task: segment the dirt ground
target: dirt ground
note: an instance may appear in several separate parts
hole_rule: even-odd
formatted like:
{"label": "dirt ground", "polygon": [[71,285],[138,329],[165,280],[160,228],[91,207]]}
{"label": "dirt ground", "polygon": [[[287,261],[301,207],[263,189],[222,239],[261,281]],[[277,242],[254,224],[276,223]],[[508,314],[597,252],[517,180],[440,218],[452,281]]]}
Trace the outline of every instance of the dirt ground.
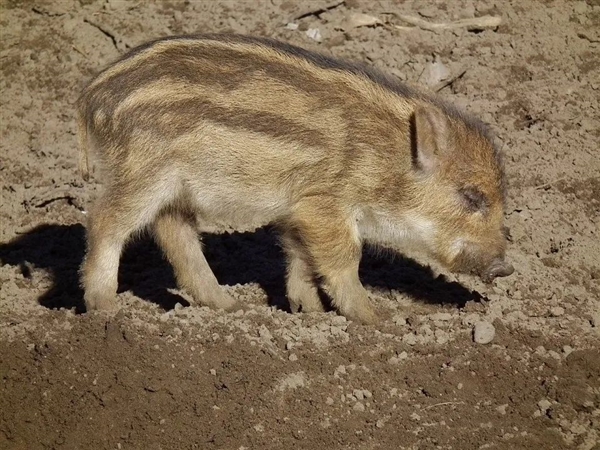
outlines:
{"label": "dirt ground", "polygon": [[[328,1],[178,1],[164,2],[84,0],[28,1],[2,0],[0,12],[0,132],[0,448],[5,449],[548,449],[600,450],[600,1],[433,1],[379,2],[367,0]],[[411,83],[425,85],[490,122],[504,150],[509,186],[506,218],[512,234],[508,256],[517,273],[488,287],[472,277],[443,274],[428,261],[365,255],[360,274],[385,321],[367,328],[333,314],[289,314],[283,286],[283,258],[272,230],[205,236],[207,256],[219,280],[249,310],[228,314],[189,305],[187,294],[176,290],[172,271],[150,239],[144,238],[129,246],[122,260],[119,291],[120,313],[84,313],[77,273],[84,251],[85,211],[100,185],[81,181],[77,168],[74,102],[82,86],[94,73],[129,48],[157,36],[208,31],[231,31],[269,36],[345,58],[363,60]],[[488,29],[447,28],[430,30],[405,22],[403,13],[433,24],[489,15],[502,18],[501,25]],[[492,343],[474,343],[473,329],[484,323],[496,328]],[[384,23],[357,27],[355,13],[369,14]]]}

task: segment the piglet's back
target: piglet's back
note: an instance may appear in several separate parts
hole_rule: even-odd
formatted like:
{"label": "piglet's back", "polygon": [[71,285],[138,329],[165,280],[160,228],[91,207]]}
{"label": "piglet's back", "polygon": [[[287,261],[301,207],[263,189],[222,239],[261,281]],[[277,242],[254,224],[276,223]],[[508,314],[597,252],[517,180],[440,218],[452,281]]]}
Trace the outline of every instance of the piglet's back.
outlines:
{"label": "piglet's back", "polygon": [[127,144],[134,133],[148,132],[163,139],[172,139],[195,130],[206,122],[232,129],[242,129],[277,140],[330,151],[360,144],[366,137],[379,136],[376,140],[370,139],[369,145],[376,148],[379,142],[383,151],[406,140],[402,124],[406,124],[416,93],[376,72],[359,65],[341,62],[275,41],[239,36],[215,35],[166,39],[147,44],[134,50],[101,73],[86,87],[79,101],[80,113],[90,132],[102,146],[127,148]]}

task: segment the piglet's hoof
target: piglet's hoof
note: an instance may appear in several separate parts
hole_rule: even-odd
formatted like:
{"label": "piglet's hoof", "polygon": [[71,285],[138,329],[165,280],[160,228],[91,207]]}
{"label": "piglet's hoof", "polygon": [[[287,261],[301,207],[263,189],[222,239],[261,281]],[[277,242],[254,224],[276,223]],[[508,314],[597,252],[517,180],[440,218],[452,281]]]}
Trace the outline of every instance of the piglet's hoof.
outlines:
{"label": "piglet's hoof", "polygon": [[379,318],[372,308],[367,308],[357,309],[343,314],[347,319],[364,325],[373,325],[379,322]]}
{"label": "piglet's hoof", "polygon": [[86,310],[87,312],[96,311],[114,311],[118,309],[118,305],[114,295],[100,295],[88,294],[90,295],[85,295],[84,299]]}

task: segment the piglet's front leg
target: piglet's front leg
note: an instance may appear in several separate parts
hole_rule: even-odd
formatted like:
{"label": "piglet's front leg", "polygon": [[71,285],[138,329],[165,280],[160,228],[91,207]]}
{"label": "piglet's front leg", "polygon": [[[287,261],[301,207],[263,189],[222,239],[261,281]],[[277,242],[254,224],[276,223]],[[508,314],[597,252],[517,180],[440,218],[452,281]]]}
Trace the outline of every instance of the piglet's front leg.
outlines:
{"label": "piglet's front leg", "polygon": [[358,270],[362,252],[362,248],[355,222],[340,205],[338,199],[328,198],[324,196],[313,196],[303,200],[294,206],[290,225],[297,235],[311,261],[316,274],[323,279],[326,291],[330,296],[334,307],[348,319],[365,324],[372,324],[377,322],[377,317],[368,299],[367,293],[359,279]]}

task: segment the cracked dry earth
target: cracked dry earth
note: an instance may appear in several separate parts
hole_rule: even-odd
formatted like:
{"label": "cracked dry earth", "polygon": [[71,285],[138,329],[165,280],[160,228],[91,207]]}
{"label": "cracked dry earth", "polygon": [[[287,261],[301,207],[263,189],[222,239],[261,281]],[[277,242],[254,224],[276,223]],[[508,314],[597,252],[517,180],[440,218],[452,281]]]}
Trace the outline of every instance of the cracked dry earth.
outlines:
{"label": "cracked dry earth", "polygon": [[[0,1],[1,138],[0,158],[0,448],[5,449],[559,449],[600,449],[600,160],[598,156],[600,135],[600,3],[596,1],[429,1],[384,2],[361,0],[339,2],[264,0],[259,2],[207,1],[136,2],[83,0],[41,1]],[[123,257],[118,298],[122,310],[114,314],[84,314],[76,274],[83,255],[85,210],[99,188],[96,181],[84,184],[77,173],[74,102],[86,79],[130,47],[159,36],[208,31],[233,31],[274,37],[341,57],[366,61],[409,83],[426,84],[491,124],[504,150],[509,184],[507,223],[512,233],[508,255],[517,273],[488,287],[473,278],[440,273],[428,260],[365,254],[360,273],[383,320],[376,326],[360,326],[334,314],[289,314],[283,292],[283,258],[272,230],[205,236],[207,257],[224,287],[249,308],[233,315],[190,306],[185,293],[176,290],[171,270],[149,238],[130,245]],[[402,19],[404,14],[432,24],[486,16],[501,17],[502,23],[491,28],[428,28]]]}

